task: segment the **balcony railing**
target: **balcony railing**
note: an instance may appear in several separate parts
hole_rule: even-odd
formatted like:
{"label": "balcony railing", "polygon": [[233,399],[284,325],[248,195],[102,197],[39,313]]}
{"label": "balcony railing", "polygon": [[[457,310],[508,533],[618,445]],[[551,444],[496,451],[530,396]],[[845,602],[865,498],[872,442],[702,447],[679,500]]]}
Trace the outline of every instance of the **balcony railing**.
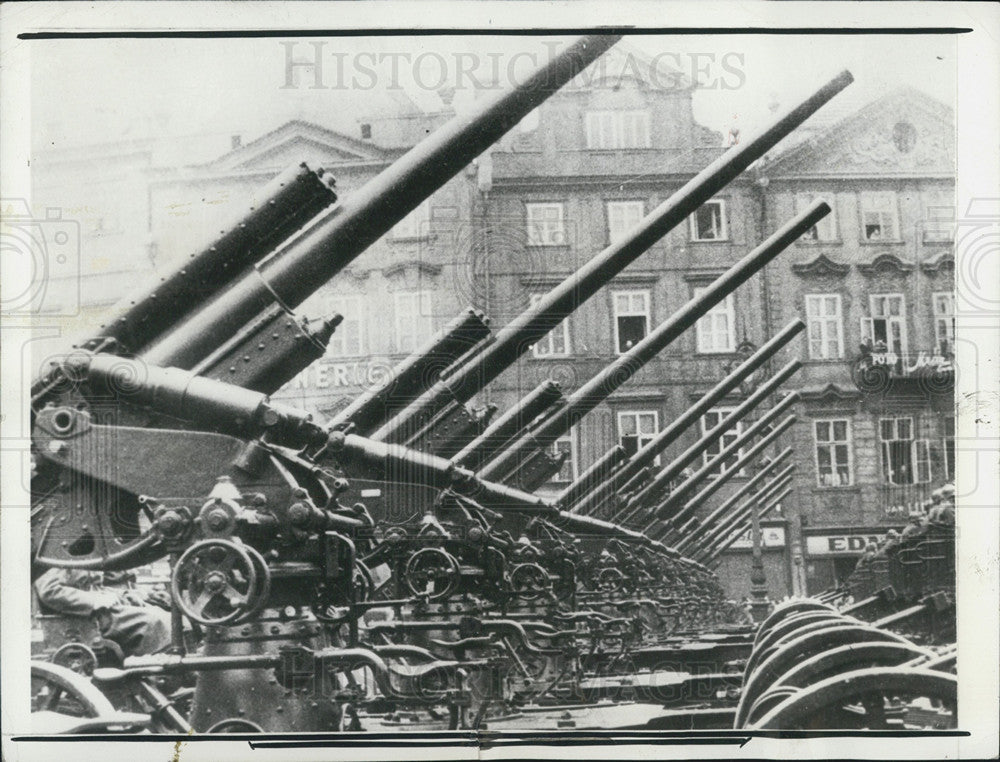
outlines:
{"label": "balcony railing", "polygon": [[882,508],[882,518],[883,522],[905,523],[910,515],[914,513],[924,514],[931,499],[931,492],[942,485],[929,483],[920,484],[884,485],[879,486],[879,503]]}

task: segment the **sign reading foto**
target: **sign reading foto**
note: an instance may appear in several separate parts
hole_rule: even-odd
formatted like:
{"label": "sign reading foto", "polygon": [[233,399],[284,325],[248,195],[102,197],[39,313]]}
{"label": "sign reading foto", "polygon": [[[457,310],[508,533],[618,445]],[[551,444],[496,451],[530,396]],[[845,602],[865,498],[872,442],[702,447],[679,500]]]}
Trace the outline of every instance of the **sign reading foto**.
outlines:
{"label": "sign reading foto", "polygon": [[855,555],[861,554],[868,543],[873,543],[877,544],[884,539],[885,534],[867,533],[846,533],[840,534],[806,536],[806,549],[808,554],[812,556]]}

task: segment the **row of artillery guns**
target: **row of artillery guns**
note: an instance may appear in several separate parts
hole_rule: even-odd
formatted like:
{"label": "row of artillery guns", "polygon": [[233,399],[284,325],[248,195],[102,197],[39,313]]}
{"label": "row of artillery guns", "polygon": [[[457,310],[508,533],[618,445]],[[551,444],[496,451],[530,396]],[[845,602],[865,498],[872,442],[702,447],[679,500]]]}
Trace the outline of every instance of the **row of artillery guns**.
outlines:
{"label": "row of artillery guns", "polygon": [[[821,201],[801,212],[615,361],[569,394],[548,380],[504,412],[472,406],[478,394],[574,310],[852,81],[845,71],[752,139],[731,148],[641,221],[625,239],[608,247],[508,324],[492,331],[485,316],[471,307],[328,421],[270,397],[323,354],[340,317],[300,317],[295,309],[520,120],[617,42],[610,34],[578,39],[525,82],[439,129],[359,190],[339,199],[329,175],[302,165],[286,171],[260,192],[256,205],[156,283],[125,299],[103,326],[45,368],[33,385],[32,574],[54,567],[110,571],[169,561],[173,647],[166,653],[61,665],[39,661],[32,666],[46,715],[70,713],[88,730],[256,733],[416,729],[730,726],[754,631],[744,609],[727,600],[712,570],[719,554],[748,528],[754,505],[763,515],[787,496],[792,472],[788,449],[771,458],[765,453],[791,424],[795,394],[783,396],[703,466],[705,451],[776,394],[799,367],[795,360],[776,371],[711,430],[661,468],[657,459],[713,406],[757,373],[804,328],[797,319],[740,362],[685,412],[631,456],[615,446],[554,499],[535,494],[563,465],[550,446],[699,319],[830,212]],[[694,515],[731,475],[750,465],[755,475],[707,517]]]}

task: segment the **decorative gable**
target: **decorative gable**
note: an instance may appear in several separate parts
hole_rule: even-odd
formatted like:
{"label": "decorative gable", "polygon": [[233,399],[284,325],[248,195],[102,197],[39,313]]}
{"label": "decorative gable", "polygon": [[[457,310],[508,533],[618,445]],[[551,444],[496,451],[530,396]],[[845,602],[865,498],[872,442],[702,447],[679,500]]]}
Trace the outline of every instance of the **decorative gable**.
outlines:
{"label": "decorative gable", "polygon": [[903,88],[866,106],[824,132],[774,158],[767,171],[771,177],[786,177],[880,175],[953,175],[955,170],[955,131],[953,110],[915,89]]}
{"label": "decorative gable", "polygon": [[859,390],[846,388],[832,382],[822,386],[808,387],[800,390],[800,397],[804,402],[834,404],[847,402],[856,400],[861,396]]}
{"label": "decorative gable", "polygon": [[411,290],[430,287],[436,287],[438,277],[444,268],[440,265],[421,260],[410,260],[398,262],[384,269],[383,274],[388,284],[390,290]]}
{"label": "decorative gable", "polygon": [[292,120],[259,138],[224,155],[203,168],[213,171],[261,171],[278,169],[305,161],[312,166],[330,167],[340,164],[388,163],[394,158],[394,154],[369,143],[352,138],[312,123],[299,120]]}
{"label": "decorative gable", "polygon": [[874,276],[880,274],[885,274],[895,272],[901,274],[906,274],[910,272],[914,269],[914,265],[905,261],[893,254],[884,253],[877,256],[870,262],[857,265],[857,269],[863,274],[867,276]]}
{"label": "decorative gable", "polygon": [[848,265],[836,262],[831,259],[824,254],[820,254],[808,262],[792,264],[791,268],[796,274],[806,277],[821,277],[828,276],[843,277],[847,275],[850,269]]}
{"label": "decorative gable", "polygon": [[953,275],[955,264],[954,255],[950,252],[945,252],[930,260],[920,264],[921,270],[929,274],[936,275],[942,274]]}

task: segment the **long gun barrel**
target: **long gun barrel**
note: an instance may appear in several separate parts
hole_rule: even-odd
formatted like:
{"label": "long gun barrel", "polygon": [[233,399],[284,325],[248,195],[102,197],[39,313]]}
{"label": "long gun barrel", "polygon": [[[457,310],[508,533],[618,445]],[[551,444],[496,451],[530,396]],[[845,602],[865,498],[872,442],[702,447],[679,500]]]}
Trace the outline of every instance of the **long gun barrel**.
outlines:
{"label": "long gun barrel", "polygon": [[567,404],[481,470],[484,478],[505,478],[518,468],[520,459],[532,449],[542,449],[564,434],[586,414],[634,375],[645,364],[727,296],[751,277],[827,214],[831,207],[818,200],[796,217],[787,223],[718,278],[700,295],[692,299],[637,344],[583,385],[567,398]]}
{"label": "long gun barrel", "polygon": [[391,375],[376,388],[358,396],[328,424],[332,430],[352,423],[354,433],[366,435],[397,411],[414,399],[436,379],[438,375],[480,341],[489,335],[488,321],[482,313],[470,308],[452,320],[433,338],[393,368]]}
{"label": "long gun barrel", "polygon": [[617,445],[610,449],[590,466],[582,475],[558,496],[557,501],[561,505],[570,509],[570,513],[579,513],[577,501],[603,485],[614,470],[626,457],[626,451],[622,446]]}
{"label": "long gun barrel", "polygon": [[373,438],[386,441],[399,441],[418,425],[452,402],[465,403],[514,363],[535,343],[551,330],[556,319],[563,319],[697,209],[854,80],[852,75],[845,71],[821,87],[811,96],[787,112],[756,136],[728,150],[643,219],[624,239],[604,249],[547,294],[533,307],[523,312],[499,331],[494,343],[443,382],[435,385],[417,400],[410,412],[389,422],[374,434]]}
{"label": "long gun barrel", "polygon": [[536,418],[562,398],[560,386],[549,378],[540,384],[514,406],[498,417],[477,437],[470,442],[452,458],[453,462],[475,469],[485,460],[491,457]]}
{"label": "long gun barrel", "polygon": [[789,429],[796,419],[794,414],[788,416],[735,461],[732,466],[707,485],[696,495],[692,498],[673,516],[668,518],[665,513],[658,510],[654,511],[656,518],[642,531],[648,531],[659,521],[666,519],[660,536],[666,536],[672,533],[673,527],[693,514],[699,506],[703,505],[705,500],[727,483],[732,477],[760,455],[768,446]]}
{"label": "long gun barrel", "polygon": [[[704,557],[704,562],[709,563],[713,561],[737,539],[745,533],[750,526],[750,519],[747,517],[741,525],[737,527],[733,533],[719,542],[716,547],[708,552]],[[792,488],[787,488],[774,497],[765,505],[760,509],[759,518],[763,518],[775,508],[792,492]]]}
{"label": "long gun barrel", "polygon": [[513,90],[484,101],[471,115],[454,117],[360,189],[344,197],[323,220],[312,226],[309,231],[278,251],[249,274],[234,282],[226,291],[202,307],[144,352],[144,358],[153,365],[189,368],[276,300],[291,308],[297,306],[495,142],[548,97],[617,42],[618,35],[594,35],[578,39]]}
{"label": "long gun barrel", "polygon": [[715,541],[748,516],[754,503],[764,504],[775,494],[791,484],[794,463],[784,470],[756,494],[749,499],[711,531],[705,535],[699,543],[678,543],[678,547],[684,546],[686,552],[691,552],[698,548],[706,548],[711,546]]}
{"label": "long gun barrel", "polygon": [[659,512],[664,513],[679,504],[703,481],[722,467],[729,458],[738,453],[741,448],[764,431],[780,415],[799,400],[799,392],[793,392],[785,397],[754,423],[725,446],[706,463],[675,488],[660,505]]}
{"label": "long gun barrel", "polygon": [[703,453],[768,396],[772,394],[802,366],[798,360],[792,360],[773,377],[763,384],[728,414],[712,429],[663,468],[643,490],[635,496],[636,501],[643,501],[648,497],[659,493],[680,476],[685,468]]}
{"label": "long gun barrel", "polygon": [[[806,326],[800,319],[794,319],[777,334],[732,371],[683,413],[654,436],[652,440],[635,454],[629,465],[631,471],[652,464],[657,456],[673,442],[689,427],[702,418],[707,412],[803,330]],[[702,439],[705,448],[716,440],[731,425],[741,418],[775,388],[797,371],[801,364],[797,361],[792,361],[773,378],[761,386]],[[644,497],[670,483],[696,455],[691,456],[692,451],[701,452],[696,444],[669,465],[640,494]],[[598,506],[599,495],[577,506],[576,511],[588,513]],[[623,481],[619,473],[612,475],[613,483],[609,486],[612,493]],[[628,505],[619,511],[619,518],[623,514],[632,510]],[[602,488],[600,493],[605,494],[609,491]]]}
{"label": "long gun barrel", "polygon": [[[692,519],[680,528],[681,539],[677,543],[678,549],[687,549],[696,544],[706,542],[715,536],[719,529],[731,520],[732,516],[742,510],[742,505],[730,514],[729,509],[764,480],[777,464],[791,453],[791,448],[789,448],[767,465],[762,468],[738,490],[731,495],[703,520]],[[790,476],[795,471],[795,464],[790,464],[773,475],[760,492],[763,492],[775,484]]]}

